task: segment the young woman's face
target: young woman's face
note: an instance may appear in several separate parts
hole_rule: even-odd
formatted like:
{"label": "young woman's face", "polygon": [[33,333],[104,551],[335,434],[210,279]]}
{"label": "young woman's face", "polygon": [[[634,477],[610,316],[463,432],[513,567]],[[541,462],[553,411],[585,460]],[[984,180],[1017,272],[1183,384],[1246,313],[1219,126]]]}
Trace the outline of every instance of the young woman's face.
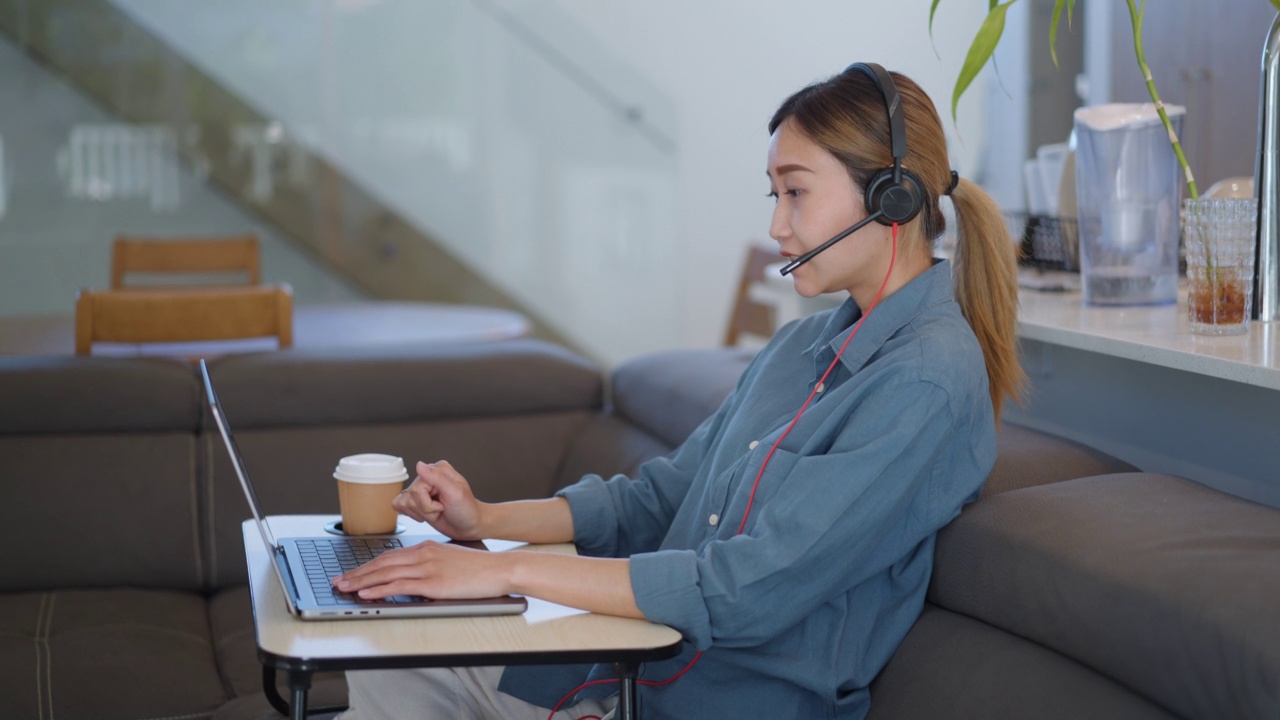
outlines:
{"label": "young woman's face", "polygon": [[[781,124],[771,137],[768,152],[767,172],[770,182],[770,193],[776,200],[769,235],[779,243],[781,254],[790,259],[815,248],[866,216],[862,189],[855,184],[843,164],[833,155],[813,142],[788,119]],[[842,290],[848,291],[861,302],[867,286],[874,292],[887,267],[888,228],[878,223],[871,223],[827,249],[792,272],[797,292],[806,297]]]}

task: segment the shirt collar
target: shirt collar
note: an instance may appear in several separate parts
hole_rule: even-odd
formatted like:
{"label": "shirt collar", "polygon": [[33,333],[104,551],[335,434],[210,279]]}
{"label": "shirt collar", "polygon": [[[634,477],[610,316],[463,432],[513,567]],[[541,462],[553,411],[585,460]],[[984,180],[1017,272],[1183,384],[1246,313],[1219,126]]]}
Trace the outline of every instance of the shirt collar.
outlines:
{"label": "shirt collar", "polygon": [[[841,361],[853,373],[864,364],[879,347],[927,308],[954,300],[951,261],[935,258],[931,267],[879,303],[858,331],[858,338],[849,345]],[[817,364],[823,368],[830,363],[863,313],[851,296],[832,312],[830,319],[817,338],[804,352],[814,356]]]}

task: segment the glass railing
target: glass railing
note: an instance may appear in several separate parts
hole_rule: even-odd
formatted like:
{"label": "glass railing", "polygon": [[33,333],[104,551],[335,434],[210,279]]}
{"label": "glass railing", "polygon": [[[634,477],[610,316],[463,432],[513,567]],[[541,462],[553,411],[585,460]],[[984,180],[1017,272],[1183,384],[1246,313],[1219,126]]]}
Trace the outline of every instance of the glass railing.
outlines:
{"label": "glass railing", "polygon": [[257,233],[262,238],[265,281],[290,281],[300,302],[344,301],[361,295],[350,283],[328,271],[318,259],[288,242],[270,224],[209,185],[206,168],[182,161],[181,149],[200,140],[169,123],[125,123],[82,92],[66,76],[35,57],[9,35],[0,32],[0,316],[72,315],[80,288],[107,286],[110,275],[110,244],[117,234],[168,235]]}
{"label": "glass railing", "polygon": [[[10,203],[0,222],[0,244],[23,243],[32,259],[51,252],[49,243],[18,239],[14,177],[46,177],[41,194],[94,215],[75,222],[86,239],[81,282],[105,271],[110,235],[164,227],[166,232],[262,227],[303,265],[319,263],[337,278],[316,281],[378,296],[503,305],[522,309],[542,328],[606,362],[679,342],[679,288],[665,268],[675,253],[677,126],[673,103],[551,4],[486,0],[335,0],[328,2],[125,0],[0,0],[0,26],[9,36],[0,79],[22,106],[60,77],[96,112],[22,111],[26,123],[57,127],[55,144],[30,160],[12,158],[14,140],[0,108],[0,135],[7,139]],[[33,63],[55,79],[8,81],[10,62]],[[218,219],[195,212],[208,203],[220,204]],[[308,300],[288,265],[300,303]]]}

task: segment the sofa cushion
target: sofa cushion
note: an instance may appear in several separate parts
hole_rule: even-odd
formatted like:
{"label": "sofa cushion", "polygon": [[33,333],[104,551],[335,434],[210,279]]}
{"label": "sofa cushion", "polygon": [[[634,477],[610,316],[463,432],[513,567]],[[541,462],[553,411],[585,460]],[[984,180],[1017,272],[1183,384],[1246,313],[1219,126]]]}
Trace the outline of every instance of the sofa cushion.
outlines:
{"label": "sofa cushion", "polygon": [[597,368],[564,348],[541,341],[524,339],[490,343],[461,343],[278,352],[229,356],[210,362],[210,375],[230,421],[235,429],[373,424],[526,414],[588,408],[598,410],[603,404],[603,382]]}
{"label": "sofa cushion", "polygon": [[1113,678],[1178,715],[1196,719],[1276,717],[1280,701],[1280,510],[1253,504],[1169,475],[1133,473],[1078,479],[996,494],[973,504],[938,536],[935,573],[929,594],[930,601],[1047,646]]}
{"label": "sofa cushion", "polygon": [[227,699],[218,675],[204,598],[197,595],[178,592],[118,589],[114,590],[74,590],[0,595],[0,665],[7,671],[0,675],[0,718],[74,718],[78,720],[137,720],[153,718],[206,718]]}
{"label": "sofa cushion", "polygon": [[0,544],[10,549],[40,538],[40,553],[0,553],[0,591],[78,587],[129,586],[191,590],[202,588],[201,556],[198,547],[198,533],[195,437],[191,432],[140,432],[125,434],[0,435],[0,454],[5,472],[0,497]]}
{"label": "sofa cushion", "polygon": [[1072,479],[1107,474],[1138,471],[1131,464],[1087,446],[1037,430],[1004,422],[997,431],[997,459],[982,492],[984,496],[1021,488]]}
{"label": "sofa cushion", "polygon": [[950,720],[988,720],[992,718],[1034,718],[1038,720],[1176,720],[1175,716],[1095,671],[1041,646],[977,620],[926,603],[923,613],[871,687],[871,705],[867,720],[901,720],[919,718],[946,718]]}
{"label": "sofa cushion", "polygon": [[217,592],[209,599],[208,609],[216,659],[226,693],[234,698],[262,691],[262,667],[257,657],[257,649],[250,594],[247,586],[242,585]]}
{"label": "sofa cushion", "polygon": [[673,447],[682,443],[702,421],[715,412],[734,388],[740,376],[755,354],[756,350],[739,348],[667,351],[645,355],[623,363],[613,373],[611,379],[611,400],[618,414]]}
{"label": "sofa cushion", "polygon": [[[221,708],[215,718],[270,717],[274,712],[275,720],[279,720],[279,715],[270,707],[263,692],[263,667],[258,659],[250,596],[248,586],[239,586],[216,593],[209,601],[209,615],[218,667],[227,693],[237,698],[234,709]],[[324,672],[313,675],[312,693],[307,704],[310,709],[346,704],[346,686],[344,672]],[[287,699],[289,695],[285,682],[285,672],[277,672],[277,686],[282,697]]]}

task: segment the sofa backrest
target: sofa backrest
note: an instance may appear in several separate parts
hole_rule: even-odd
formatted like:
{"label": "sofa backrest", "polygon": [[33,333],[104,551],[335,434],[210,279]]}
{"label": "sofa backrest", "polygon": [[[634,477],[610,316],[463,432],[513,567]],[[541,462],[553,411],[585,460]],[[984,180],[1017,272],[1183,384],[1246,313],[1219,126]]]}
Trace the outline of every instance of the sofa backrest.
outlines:
{"label": "sofa backrest", "polygon": [[573,483],[588,473],[609,477],[614,474],[633,475],[642,462],[669,452],[681,443],[703,420],[715,412],[735,386],[738,378],[754,354],[752,350],[730,348],[707,350],[670,350],[643,355],[620,364],[610,375],[610,403],[606,413],[593,419],[575,438],[556,483],[557,488]]}
{"label": "sofa backrest", "polygon": [[1275,718],[1280,708],[1280,512],[1173,476],[1148,473],[1123,473],[1077,479],[1007,491],[975,503],[939,534],[929,600],[940,607],[998,628],[1069,658],[1183,718]]}
{"label": "sofa backrest", "polygon": [[618,416],[655,436],[671,447],[679,445],[708,417],[716,411],[735,387],[739,378],[755,354],[755,350],[740,348],[721,348],[708,350],[672,350],[640,356],[617,366],[611,377],[610,396],[613,410]]}
{"label": "sofa backrest", "polygon": [[[197,518],[198,486],[195,433],[200,424],[200,401],[195,377],[186,363],[157,359],[81,357],[50,358],[0,357],[0,543],[8,549],[0,555],[0,591],[46,588],[120,586],[200,589],[203,580]],[[37,554],[12,551],[34,541],[42,546]]]}
{"label": "sofa backrest", "polygon": [[[185,362],[139,357],[0,358],[0,539],[12,546],[39,537],[41,551],[31,556],[6,552],[0,562],[0,591],[121,585],[195,590],[227,587],[245,582],[241,523],[250,515],[226,451],[215,429],[195,368]],[[602,418],[603,379],[596,366],[561,347],[534,339],[488,343],[244,354],[211,360],[210,372],[267,514],[338,512],[333,468],[341,456],[361,452],[388,452],[407,461],[447,459],[470,479],[479,497],[495,501],[548,495],[553,489],[574,438]]]}

